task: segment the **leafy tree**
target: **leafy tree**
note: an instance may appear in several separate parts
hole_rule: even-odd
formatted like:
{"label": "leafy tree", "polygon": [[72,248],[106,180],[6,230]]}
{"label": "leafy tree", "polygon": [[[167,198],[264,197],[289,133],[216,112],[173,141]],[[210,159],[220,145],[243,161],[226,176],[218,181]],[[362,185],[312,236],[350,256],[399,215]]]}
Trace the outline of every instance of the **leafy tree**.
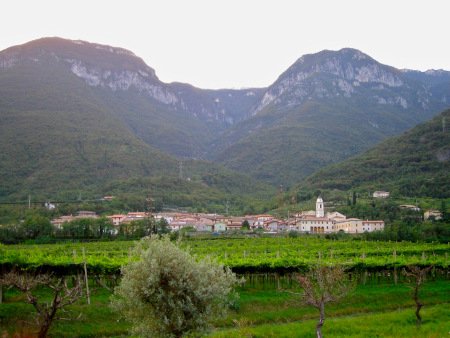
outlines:
{"label": "leafy tree", "polygon": [[153,237],[141,240],[135,250],[140,257],[139,261],[131,262],[122,269],[123,278],[120,284],[116,289],[112,304],[115,309],[123,314],[132,324],[132,329],[135,334],[146,337],[181,337],[185,334],[199,332],[206,329],[210,321],[225,311],[230,298],[234,294],[233,287],[237,282],[235,275],[228,269],[208,259],[199,261],[188,252],[181,249],[178,245],[171,242],[168,237],[159,238]]}
{"label": "leafy tree", "polygon": [[317,338],[321,338],[322,334],[321,330],[325,320],[325,305],[330,302],[336,302],[348,294],[353,288],[353,283],[350,281],[345,273],[345,269],[341,266],[329,266],[317,265],[304,275],[298,275],[297,279],[304,291],[302,295],[302,301],[306,304],[314,307],[319,310],[320,316],[316,329]]}
{"label": "leafy tree", "polygon": [[242,223],[241,229],[244,230],[248,230],[250,229],[250,225],[248,221],[249,220],[244,220]]}
{"label": "leafy tree", "polygon": [[39,237],[52,235],[53,228],[48,218],[38,215],[31,215],[26,217],[22,225],[24,232],[24,236],[29,239],[35,239]]}

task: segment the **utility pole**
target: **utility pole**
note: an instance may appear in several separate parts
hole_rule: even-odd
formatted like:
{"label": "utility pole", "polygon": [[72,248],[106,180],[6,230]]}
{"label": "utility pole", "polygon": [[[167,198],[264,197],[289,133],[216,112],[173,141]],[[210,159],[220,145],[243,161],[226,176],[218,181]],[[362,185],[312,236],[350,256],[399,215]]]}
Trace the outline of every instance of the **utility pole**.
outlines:
{"label": "utility pole", "polygon": [[226,214],[228,217],[229,209],[229,202],[227,199],[226,204]]}
{"label": "utility pole", "polygon": [[31,209],[31,196],[29,193],[28,198],[28,208]]}
{"label": "utility pole", "polygon": [[[150,233],[152,234],[156,234],[156,223],[151,224],[152,211],[152,207],[153,199],[149,193],[146,199],[147,214],[146,218],[147,222],[147,227],[150,228]],[[151,229],[150,227],[151,225]]]}

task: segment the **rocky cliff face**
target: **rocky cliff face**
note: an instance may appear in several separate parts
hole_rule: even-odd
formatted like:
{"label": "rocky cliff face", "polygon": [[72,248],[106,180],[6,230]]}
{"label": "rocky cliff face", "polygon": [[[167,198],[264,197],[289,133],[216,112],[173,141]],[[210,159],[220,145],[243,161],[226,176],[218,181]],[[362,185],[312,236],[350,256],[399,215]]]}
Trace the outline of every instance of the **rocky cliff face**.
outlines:
{"label": "rocky cliff face", "polygon": [[[396,105],[404,109],[418,104],[424,109],[428,109],[428,103],[434,95],[430,91],[430,86],[426,86],[422,81],[412,81],[400,70],[379,63],[367,55],[357,50],[347,48],[336,52],[330,51],[324,51],[316,54],[303,56],[283,74],[279,78],[275,83],[268,88],[263,97],[252,113],[257,114],[270,105],[278,107],[299,105],[309,100],[322,99],[331,99],[341,97],[348,98],[362,96],[370,103],[381,105]],[[414,98],[409,97],[412,93]],[[445,101],[446,97],[440,98]]]}
{"label": "rocky cliff face", "polygon": [[66,64],[71,73],[81,79],[89,86],[110,90],[114,92],[136,91],[165,106],[169,109],[185,112],[196,118],[214,123],[222,128],[245,118],[247,113],[259,98],[261,90],[257,89],[239,90],[202,90],[189,85],[176,83],[166,84],[159,80],[153,69],[144,63],[145,62],[130,51],[124,49],[80,41],[67,40],[58,38],[44,38],[19,46],[12,47],[0,53],[0,69],[5,70],[28,63],[33,63],[37,65],[44,62],[56,62]]}
{"label": "rocky cliff face", "polygon": [[[63,106],[71,103],[64,96],[76,88],[79,95],[87,95],[92,106],[101,106],[104,111],[125,123],[128,129],[145,142],[170,154],[185,158],[208,158],[225,164],[230,167],[279,184],[289,184],[330,163],[341,160],[366,149],[385,138],[403,131],[447,108],[450,103],[450,73],[442,70],[422,72],[397,69],[381,64],[362,52],[348,48],[337,51],[325,51],[303,56],[290,67],[268,88],[237,90],[206,90],[180,83],[165,83],[159,80],[154,70],[132,52],[123,49],[80,41],[65,40],[57,38],[45,38],[0,51],[0,108],[19,103],[24,102],[30,107],[44,110],[52,107],[40,104],[58,102],[57,109],[77,110],[77,105]],[[34,81],[36,85],[44,76],[47,80],[45,92],[39,88],[37,103],[26,99],[26,83]],[[18,89],[16,103],[9,99],[8,91]],[[45,100],[52,92],[54,97],[50,100]]]}
{"label": "rocky cliff face", "polygon": [[184,102],[164,84],[160,83],[154,75],[145,70],[132,71],[130,70],[122,70],[102,69],[94,67],[90,67],[81,61],[73,59],[65,59],[64,61],[68,63],[73,74],[81,78],[90,86],[108,88],[114,91],[126,91],[132,89],[142,92],[161,103],[169,105],[177,105],[184,106]]}

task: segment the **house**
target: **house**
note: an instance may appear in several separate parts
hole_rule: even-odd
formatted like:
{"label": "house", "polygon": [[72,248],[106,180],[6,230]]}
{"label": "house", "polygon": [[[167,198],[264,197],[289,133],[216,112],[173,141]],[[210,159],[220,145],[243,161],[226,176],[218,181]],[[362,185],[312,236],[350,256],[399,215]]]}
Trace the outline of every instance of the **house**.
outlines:
{"label": "house", "polygon": [[127,218],[130,220],[142,220],[147,217],[149,216],[149,214],[145,212],[130,212],[128,213],[127,214]]}
{"label": "house", "polygon": [[260,227],[264,227],[264,222],[268,221],[274,218],[272,215],[264,214],[259,214],[261,215],[257,215],[253,216],[254,219],[252,227],[256,228]]}
{"label": "house", "polygon": [[427,220],[431,219],[438,220],[442,220],[442,212],[438,211],[440,210],[435,210],[432,209],[425,211],[424,215],[424,219]]}
{"label": "house", "polygon": [[67,222],[70,222],[75,219],[75,217],[71,215],[65,215],[67,216],[62,216],[58,218],[51,220],[51,224],[56,228],[58,229],[62,229],[62,225]]}
{"label": "house", "polygon": [[289,229],[288,223],[280,220],[274,219],[267,221],[264,224],[264,229],[265,229],[271,232],[279,232],[288,231]]}
{"label": "house", "polygon": [[398,206],[402,209],[405,209],[415,211],[419,211],[421,210],[418,206],[414,205],[402,205]]}
{"label": "house", "polygon": [[363,232],[366,232],[379,231],[384,229],[384,221],[380,220],[368,220],[364,221],[363,219],[362,224],[362,228]]}
{"label": "house", "polygon": [[390,192],[384,191],[375,191],[372,196],[375,198],[388,198],[390,196]]}
{"label": "house", "polygon": [[268,220],[263,223],[263,228],[266,230],[270,231],[274,231],[274,232],[278,231],[278,225],[280,222],[279,220],[273,219],[272,220]]}
{"label": "house", "polygon": [[335,231],[338,232],[342,230],[346,233],[356,234],[357,233],[363,233],[362,220],[361,220],[357,218],[349,218],[335,223]]}
{"label": "house", "polygon": [[327,218],[338,221],[341,221],[346,219],[346,216],[336,211],[332,212],[327,212],[326,217],[327,215]]}
{"label": "house", "polygon": [[211,224],[200,224],[196,226],[197,231],[202,232],[212,232],[213,230],[213,225]]}
{"label": "house", "polygon": [[78,211],[76,217],[79,218],[98,218],[98,217],[95,212],[91,211]]}
{"label": "house", "polygon": [[113,215],[107,217],[110,219],[111,219],[112,223],[114,226],[118,226],[124,221],[127,216],[123,214],[117,214]]}
{"label": "house", "polygon": [[213,227],[213,231],[216,232],[225,232],[226,230],[226,224],[224,223],[215,223]]}
{"label": "house", "polygon": [[241,230],[242,226],[242,222],[238,221],[228,220],[228,222],[226,224],[226,230],[229,231],[237,230]]}

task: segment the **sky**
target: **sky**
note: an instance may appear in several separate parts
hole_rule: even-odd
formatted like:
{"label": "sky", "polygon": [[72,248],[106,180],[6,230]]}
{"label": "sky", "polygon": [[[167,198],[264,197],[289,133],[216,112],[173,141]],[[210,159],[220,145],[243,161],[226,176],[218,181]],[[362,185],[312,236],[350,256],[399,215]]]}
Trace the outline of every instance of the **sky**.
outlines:
{"label": "sky", "polygon": [[178,0],[130,0],[126,1],[106,0],[4,0],[1,7],[0,32],[0,50],[42,37],[56,36],[71,39],[77,39],[124,48],[132,51],[156,71],[157,76],[164,82],[186,82],[201,88],[244,88],[269,86],[284,71],[301,56],[327,49],[336,50],[346,47],[357,48],[378,61],[395,67],[421,70],[434,69],[450,69],[450,52],[448,16],[450,12],[450,0],[379,0],[375,1],[353,0]]}

